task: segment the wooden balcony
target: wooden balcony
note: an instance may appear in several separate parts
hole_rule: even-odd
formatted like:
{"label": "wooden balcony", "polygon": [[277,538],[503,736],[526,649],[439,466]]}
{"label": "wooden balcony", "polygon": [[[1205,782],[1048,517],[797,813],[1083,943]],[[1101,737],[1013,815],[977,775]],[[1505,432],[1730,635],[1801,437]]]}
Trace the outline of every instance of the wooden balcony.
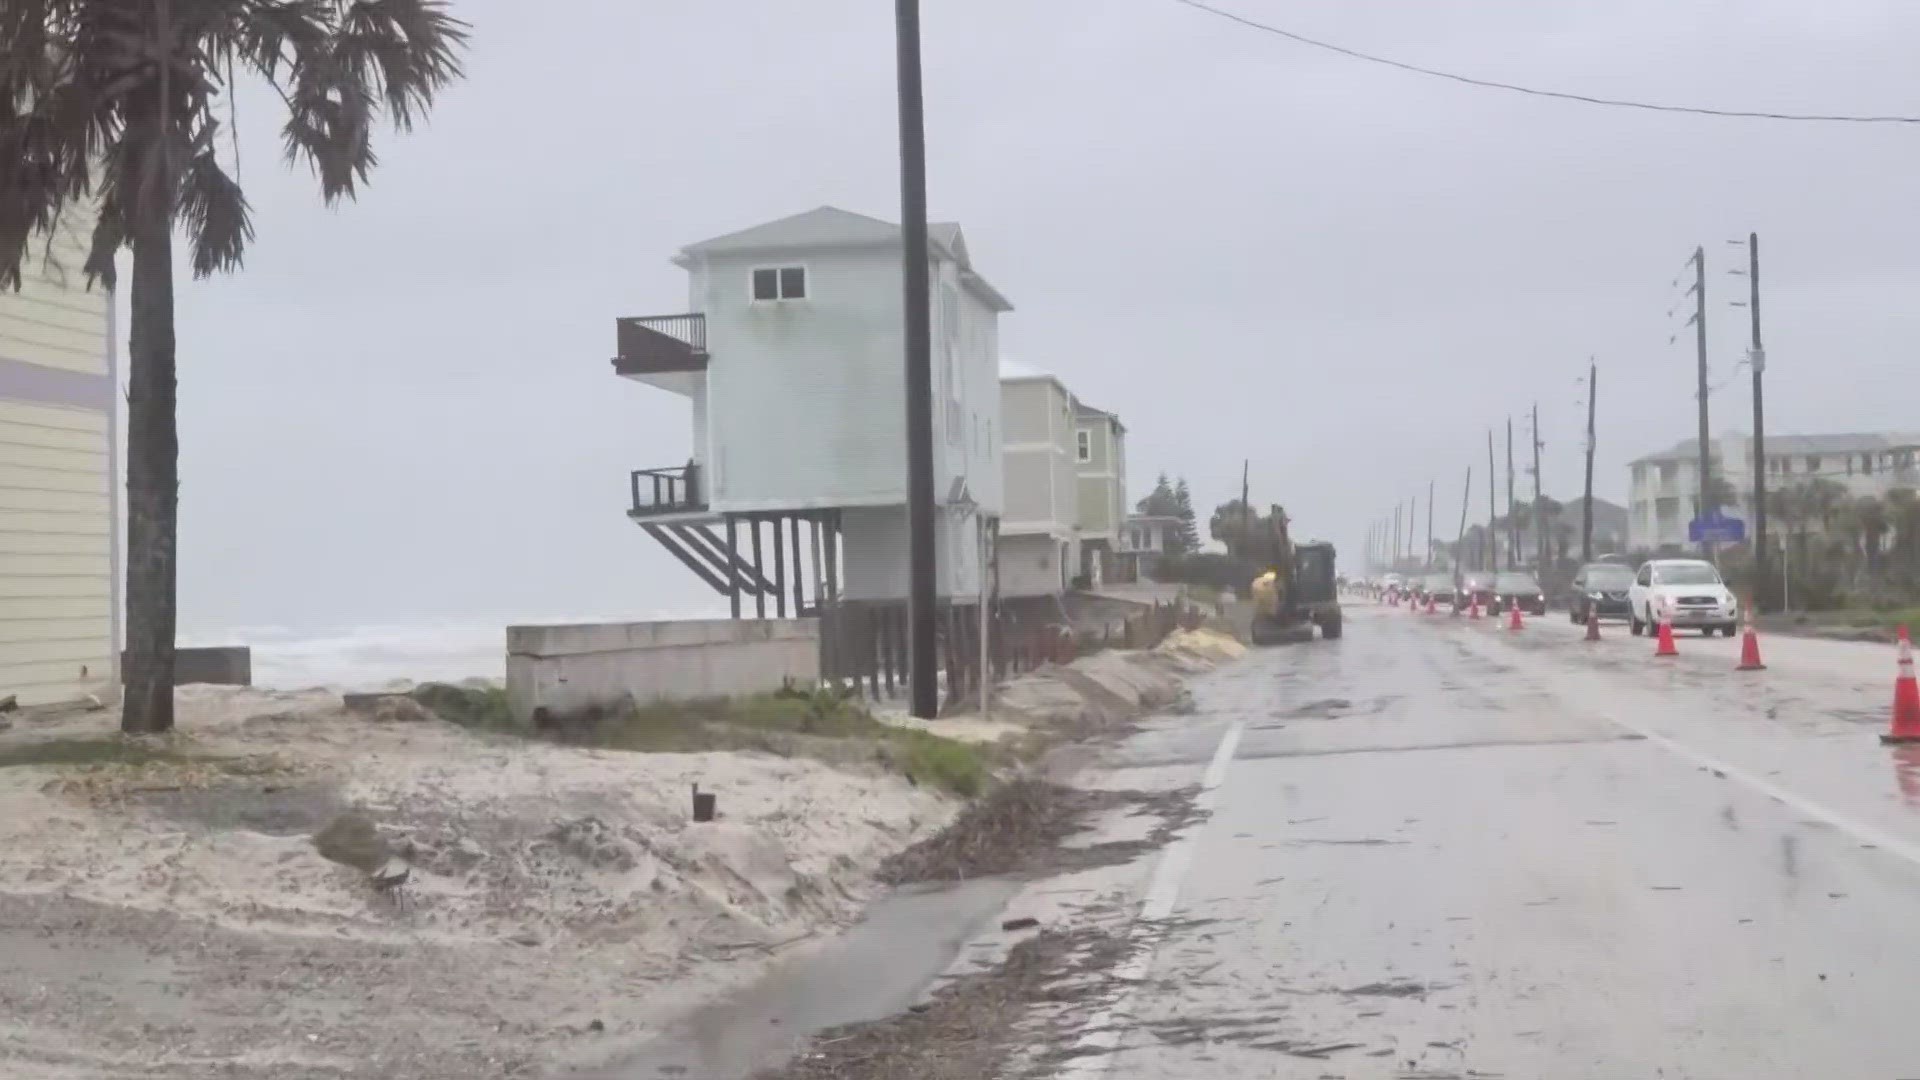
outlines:
{"label": "wooden balcony", "polygon": [[705,315],[698,313],[672,315],[617,318],[617,353],[612,362],[616,373],[623,376],[638,377],[704,373],[708,364]]}
{"label": "wooden balcony", "polygon": [[630,477],[631,506],[629,516],[635,518],[702,511],[706,508],[705,494],[701,487],[699,466],[691,465],[681,467],[634,470]]}

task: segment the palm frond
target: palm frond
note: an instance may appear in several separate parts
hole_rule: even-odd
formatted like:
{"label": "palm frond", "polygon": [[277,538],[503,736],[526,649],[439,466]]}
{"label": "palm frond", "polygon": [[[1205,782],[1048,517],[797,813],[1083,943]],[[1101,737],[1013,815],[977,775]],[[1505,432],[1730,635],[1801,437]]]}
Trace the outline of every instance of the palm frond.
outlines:
{"label": "palm frond", "polygon": [[352,195],[379,160],[372,149],[371,130],[381,110],[398,129],[407,130],[438,90],[460,76],[459,53],[466,40],[466,24],[452,17],[439,0],[332,0],[330,32],[323,43],[292,43],[294,52],[283,88],[290,114],[281,134],[288,161],[307,160],[320,180],[324,200],[331,203]]}
{"label": "palm frond", "polygon": [[218,271],[236,269],[242,264],[245,248],[254,236],[248,203],[239,185],[222,170],[215,153],[214,126],[208,126],[205,139],[185,163],[179,178],[177,219],[187,233],[192,249],[191,266],[196,277],[204,278]]}

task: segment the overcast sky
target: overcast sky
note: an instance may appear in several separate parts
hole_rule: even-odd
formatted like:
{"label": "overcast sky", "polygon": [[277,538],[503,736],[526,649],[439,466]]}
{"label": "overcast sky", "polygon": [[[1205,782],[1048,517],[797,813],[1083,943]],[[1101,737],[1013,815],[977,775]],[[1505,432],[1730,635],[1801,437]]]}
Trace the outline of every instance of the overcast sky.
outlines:
{"label": "overcast sky", "polygon": [[[1540,401],[1549,494],[1578,495],[1581,378],[1589,353],[1601,360],[1599,494],[1624,498],[1627,461],[1693,433],[1692,346],[1668,344],[1674,278],[1696,243],[1709,253],[1715,432],[1746,425],[1751,399],[1734,372],[1747,333],[1729,236],[1763,235],[1772,431],[1920,429],[1912,413],[1920,128],[1792,125],[1610,110],[1461,87],[1300,47],[1164,0],[925,0],[931,211],[964,224],[976,264],[1017,306],[1001,323],[1004,351],[1062,375],[1082,398],[1125,418],[1136,499],[1159,470],[1189,477],[1202,510],[1237,492],[1241,457],[1251,457],[1255,500],[1284,502],[1304,533],[1331,537],[1356,557],[1367,521],[1437,478],[1446,522],[1470,462],[1484,507],[1485,428]],[[260,232],[243,273],[181,289],[182,615],[187,628],[328,627],[687,613],[715,600],[624,518],[626,471],[688,458],[688,402],[612,375],[613,318],[682,310],[685,277],[666,261],[680,245],[824,203],[898,220],[891,6],[875,0],[708,0],[701,2],[461,0],[455,10],[474,24],[469,76],[413,136],[382,139],[382,165],[358,203],[323,210],[310,180],[278,162],[274,99],[257,92],[239,98],[242,177]],[[1911,76],[1920,5],[1890,0],[1217,0],[1234,11],[1409,62],[1580,92],[1739,108],[1860,112],[1920,111]]]}

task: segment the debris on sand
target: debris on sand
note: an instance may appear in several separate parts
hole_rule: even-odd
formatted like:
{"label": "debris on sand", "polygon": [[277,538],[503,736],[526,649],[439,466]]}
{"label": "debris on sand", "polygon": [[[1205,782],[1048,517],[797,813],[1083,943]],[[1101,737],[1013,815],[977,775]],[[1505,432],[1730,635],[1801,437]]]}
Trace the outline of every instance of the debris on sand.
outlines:
{"label": "debris on sand", "polygon": [[[1034,1041],[1022,1029],[1038,1009],[1099,1003],[1111,989],[1110,973],[1142,944],[1121,934],[1084,927],[1069,930],[1047,929],[1014,946],[997,968],[953,978],[922,1005],[885,1020],[826,1031],[814,1039],[807,1052],[785,1066],[757,1074],[754,1080],[959,1080],[1008,1075],[1018,1049]],[[1051,1075],[1052,1067],[1072,1057],[1071,1047],[1064,1047],[1023,1075]]]}
{"label": "debris on sand", "polygon": [[1354,996],[1397,997],[1416,997],[1423,996],[1431,991],[1446,988],[1441,985],[1405,980],[1397,981],[1378,981],[1340,991],[1345,995]]}
{"label": "debris on sand", "polygon": [[380,870],[393,858],[390,846],[371,820],[362,814],[348,812],[337,817],[313,837],[314,848],[326,859],[372,874]]}
{"label": "debris on sand", "polygon": [[[879,869],[880,879],[890,884],[968,880],[995,875],[1083,869],[1123,863],[1166,843],[1174,835],[1205,816],[1194,806],[1194,788],[1157,792],[1080,790],[1027,775],[1007,782],[966,808],[946,829],[889,858]],[[1088,829],[1095,815],[1122,808],[1161,819],[1146,838],[1065,848],[1062,842]]]}

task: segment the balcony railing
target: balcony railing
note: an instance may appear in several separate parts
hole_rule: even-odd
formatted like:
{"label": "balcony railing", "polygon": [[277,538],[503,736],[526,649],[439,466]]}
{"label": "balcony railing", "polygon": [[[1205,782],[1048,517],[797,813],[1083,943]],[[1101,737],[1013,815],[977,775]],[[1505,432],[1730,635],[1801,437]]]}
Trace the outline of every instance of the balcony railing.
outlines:
{"label": "balcony railing", "polygon": [[682,467],[635,470],[630,475],[631,515],[637,517],[705,509],[704,494],[701,490],[699,466],[690,464]]}
{"label": "balcony railing", "polygon": [[705,315],[698,313],[617,319],[617,355],[614,360],[616,372],[623,375],[680,373],[705,371],[708,360]]}

